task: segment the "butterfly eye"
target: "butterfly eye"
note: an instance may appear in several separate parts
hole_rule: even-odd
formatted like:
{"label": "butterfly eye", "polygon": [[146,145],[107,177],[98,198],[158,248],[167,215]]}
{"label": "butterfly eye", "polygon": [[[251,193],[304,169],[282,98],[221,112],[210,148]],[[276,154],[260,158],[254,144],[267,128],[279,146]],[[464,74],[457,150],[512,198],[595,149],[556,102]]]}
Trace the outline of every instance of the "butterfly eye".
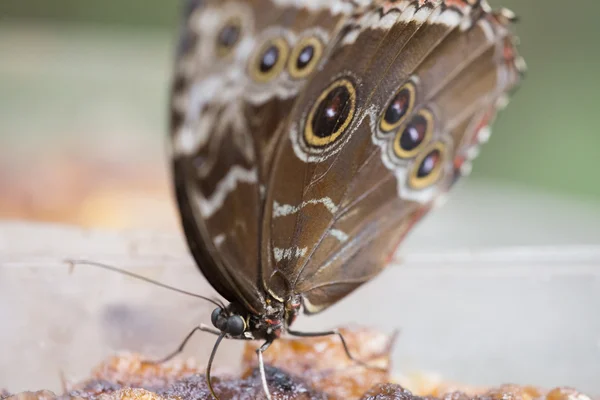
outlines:
{"label": "butterfly eye", "polygon": [[413,83],[409,82],[402,86],[396,93],[389,103],[380,120],[380,128],[382,132],[389,132],[399,127],[403,122],[406,116],[410,114],[414,105],[415,99],[415,87]]}
{"label": "butterfly eye", "polygon": [[331,84],[319,97],[313,106],[308,116],[304,130],[304,139],[309,146],[318,147],[323,147],[332,143],[343,134],[350,124],[354,116],[356,108],[356,91],[354,85],[348,79],[341,79]]}
{"label": "butterfly eye", "polygon": [[212,324],[216,326],[218,318],[219,318],[222,312],[222,310],[219,306],[218,308],[215,308],[211,314],[211,320]]}
{"label": "butterfly eye", "polygon": [[229,54],[233,50],[240,40],[242,28],[241,27],[241,22],[239,18],[233,18],[228,21],[221,29],[217,35],[216,41],[217,47],[217,52],[219,56],[223,57]]}
{"label": "butterfly eye", "polygon": [[436,182],[440,177],[446,151],[446,147],[441,143],[436,143],[436,144],[420,155],[417,159],[409,180],[409,185],[415,189],[422,189],[427,187]]}
{"label": "butterfly eye", "polygon": [[227,327],[228,322],[228,318],[220,307],[217,307],[219,308],[214,309],[211,315],[211,321],[215,327],[222,331],[226,329]]}
{"label": "butterfly eye", "polygon": [[246,324],[244,320],[241,316],[237,315],[231,315],[227,320],[227,327],[226,332],[234,336],[239,336],[244,332],[246,328]]}
{"label": "butterfly eye", "polygon": [[431,112],[427,110],[421,110],[418,114],[414,116],[404,128],[398,132],[394,141],[394,151],[397,157],[406,159],[413,157],[419,152],[423,145],[430,141],[433,130],[433,116]]}
{"label": "butterfly eye", "polygon": [[323,53],[323,44],[317,37],[307,37],[302,40],[296,45],[292,51],[289,61],[288,69],[291,76],[296,79],[301,79],[307,77],[314,69],[318,63]]}
{"label": "butterfly eye", "polygon": [[286,41],[281,38],[275,38],[264,44],[252,59],[250,66],[250,74],[255,81],[262,82],[267,82],[278,76],[283,69],[287,60],[289,52],[289,47]]}

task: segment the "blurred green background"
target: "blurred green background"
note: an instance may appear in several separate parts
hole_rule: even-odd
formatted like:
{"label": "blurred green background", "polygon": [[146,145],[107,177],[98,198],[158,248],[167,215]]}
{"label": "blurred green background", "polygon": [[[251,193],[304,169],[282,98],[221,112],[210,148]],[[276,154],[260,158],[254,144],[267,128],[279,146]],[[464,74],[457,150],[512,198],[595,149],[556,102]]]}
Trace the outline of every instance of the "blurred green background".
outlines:
{"label": "blurred green background", "polygon": [[[124,162],[152,162],[162,169],[167,94],[174,43],[176,37],[180,2],[160,0],[108,0],[100,1],[64,0],[2,0],[0,8],[0,168],[21,174],[45,153],[57,152],[65,156],[65,142],[71,151],[70,156],[82,156],[92,149],[88,157],[109,159],[115,165]],[[494,126],[494,135],[476,162],[472,180],[503,183],[546,191],[600,205],[600,181],[596,162],[600,157],[600,119],[596,113],[600,88],[600,54],[598,50],[600,1],[594,0],[578,0],[571,2],[560,0],[495,0],[491,5],[508,7],[520,16],[517,32],[521,40],[520,51],[528,63],[529,71],[522,87]],[[22,178],[28,181],[33,173]]]}

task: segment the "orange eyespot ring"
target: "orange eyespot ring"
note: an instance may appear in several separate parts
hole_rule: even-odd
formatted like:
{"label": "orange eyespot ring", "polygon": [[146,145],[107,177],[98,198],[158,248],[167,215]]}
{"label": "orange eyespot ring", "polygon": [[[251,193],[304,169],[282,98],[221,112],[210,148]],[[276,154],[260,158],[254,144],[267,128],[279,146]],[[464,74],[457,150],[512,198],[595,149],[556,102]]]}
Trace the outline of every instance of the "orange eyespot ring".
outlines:
{"label": "orange eyespot ring", "polygon": [[434,118],[432,112],[426,109],[422,109],[396,134],[394,141],[394,152],[397,157],[404,159],[411,158],[418,154],[423,147],[430,141],[433,133],[434,123]]}
{"label": "orange eyespot ring", "polygon": [[307,145],[314,147],[324,147],[336,141],[347,129],[351,123],[355,115],[357,99],[355,86],[351,81],[345,78],[341,78],[333,83],[325,90],[321,94],[311,109],[304,127],[304,139]]}
{"label": "orange eyespot ring", "polygon": [[277,77],[283,70],[288,59],[289,51],[289,44],[282,38],[278,37],[270,40],[263,44],[251,59],[249,69],[250,75],[255,81],[263,83],[267,82]]}
{"label": "orange eyespot ring", "polygon": [[242,23],[240,17],[233,17],[225,23],[217,35],[216,40],[216,51],[218,56],[223,57],[229,55],[241,40],[242,32]]}
{"label": "orange eyespot ring", "polygon": [[317,37],[311,36],[302,39],[293,49],[290,56],[288,64],[288,70],[291,77],[295,79],[301,79],[307,77],[316,67],[323,53],[323,44]]}
{"label": "orange eyespot ring", "polygon": [[415,85],[411,82],[407,82],[398,90],[388,104],[380,119],[379,127],[382,132],[391,132],[400,126],[405,120],[406,116],[410,115],[414,106],[416,95],[416,90]]}
{"label": "orange eyespot ring", "polygon": [[424,151],[415,159],[415,163],[409,177],[409,186],[414,189],[423,189],[437,182],[441,175],[446,156],[446,146],[440,142],[436,142]]}

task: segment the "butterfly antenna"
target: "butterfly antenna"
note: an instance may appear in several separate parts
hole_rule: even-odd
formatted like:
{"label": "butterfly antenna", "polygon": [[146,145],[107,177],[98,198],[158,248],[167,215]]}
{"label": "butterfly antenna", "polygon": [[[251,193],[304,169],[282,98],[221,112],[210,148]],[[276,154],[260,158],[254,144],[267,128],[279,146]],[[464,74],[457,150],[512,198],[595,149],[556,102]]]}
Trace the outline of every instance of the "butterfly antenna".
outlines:
{"label": "butterfly antenna", "polygon": [[102,263],[85,260],[78,260],[68,259],[64,261],[73,269],[76,265],[84,265],[96,267],[121,274],[130,277],[173,291],[207,301],[223,309],[226,309],[222,302],[197,294],[173,287],[140,275],[115,267]]}
{"label": "butterfly antenna", "polygon": [[212,385],[211,380],[211,374],[212,364],[218,348],[226,333],[221,333],[217,339],[213,347],[208,363],[206,371],[206,378],[207,384],[211,394],[215,400],[219,400],[219,398],[216,394]]}

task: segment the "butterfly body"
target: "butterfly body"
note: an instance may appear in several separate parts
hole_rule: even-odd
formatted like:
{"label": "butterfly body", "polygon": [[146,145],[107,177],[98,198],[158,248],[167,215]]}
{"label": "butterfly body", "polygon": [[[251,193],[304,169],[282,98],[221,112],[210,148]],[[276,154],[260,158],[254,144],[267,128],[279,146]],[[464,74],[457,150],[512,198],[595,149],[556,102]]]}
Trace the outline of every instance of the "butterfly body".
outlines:
{"label": "butterfly body", "polygon": [[484,0],[188,0],[176,66],[172,100],[170,144],[176,195],[187,241],[197,264],[212,286],[232,304],[214,311],[213,324],[226,336],[244,339],[263,339],[269,343],[288,329],[300,312],[310,314],[322,311],[380,273],[404,236],[470,168],[470,163],[489,134],[489,126],[499,108],[521,79],[523,60],[517,55],[510,27],[513,17],[508,11],[492,11]]}

